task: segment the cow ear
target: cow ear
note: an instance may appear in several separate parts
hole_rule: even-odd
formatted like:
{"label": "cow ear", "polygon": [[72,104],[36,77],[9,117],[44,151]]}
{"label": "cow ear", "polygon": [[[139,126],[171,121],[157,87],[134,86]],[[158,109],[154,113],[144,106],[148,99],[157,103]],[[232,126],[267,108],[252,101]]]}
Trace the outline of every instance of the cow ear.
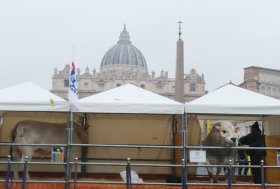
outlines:
{"label": "cow ear", "polygon": [[239,132],[240,128],[239,127],[235,127],[235,133]]}
{"label": "cow ear", "polygon": [[217,129],[220,129],[221,125],[221,123],[219,122],[214,125]]}

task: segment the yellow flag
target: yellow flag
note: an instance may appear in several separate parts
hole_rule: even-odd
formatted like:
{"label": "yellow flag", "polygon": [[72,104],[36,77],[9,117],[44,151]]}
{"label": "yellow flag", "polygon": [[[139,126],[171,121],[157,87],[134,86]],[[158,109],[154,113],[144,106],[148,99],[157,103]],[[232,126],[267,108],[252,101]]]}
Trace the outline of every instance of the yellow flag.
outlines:
{"label": "yellow flag", "polygon": [[51,98],[50,97],[50,102],[51,106],[55,106],[55,101]]}
{"label": "yellow flag", "polygon": [[207,136],[209,134],[211,129],[211,125],[210,120],[207,120]]}

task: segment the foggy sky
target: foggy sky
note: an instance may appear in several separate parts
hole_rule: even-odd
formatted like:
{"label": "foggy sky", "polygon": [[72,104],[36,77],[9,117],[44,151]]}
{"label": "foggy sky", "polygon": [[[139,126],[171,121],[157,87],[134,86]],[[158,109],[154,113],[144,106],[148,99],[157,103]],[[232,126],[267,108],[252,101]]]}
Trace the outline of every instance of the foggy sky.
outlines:
{"label": "foggy sky", "polygon": [[[182,20],[182,38],[184,42],[185,68],[185,73],[189,73],[191,68],[195,68],[199,75],[203,73],[206,81],[206,90],[211,91],[230,81],[239,85],[243,80],[244,68],[250,66],[256,66],[280,70],[280,27],[279,23],[280,15],[280,0],[236,0],[232,1],[218,0],[43,0],[0,0],[0,62],[1,68],[0,81],[0,89],[27,81],[31,81],[47,89],[51,89],[53,71],[56,66],[61,71],[66,64],[72,62],[72,56],[77,66],[83,73],[88,65],[91,73],[94,68],[99,72],[101,60],[108,49],[117,43],[119,35],[125,23],[130,36],[131,42],[142,52],[146,60],[149,72],[154,71],[158,77],[161,70],[168,71],[170,77],[175,78],[176,44],[178,37],[178,21]],[[72,51],[73,45],[75,46],[74,55]]]}

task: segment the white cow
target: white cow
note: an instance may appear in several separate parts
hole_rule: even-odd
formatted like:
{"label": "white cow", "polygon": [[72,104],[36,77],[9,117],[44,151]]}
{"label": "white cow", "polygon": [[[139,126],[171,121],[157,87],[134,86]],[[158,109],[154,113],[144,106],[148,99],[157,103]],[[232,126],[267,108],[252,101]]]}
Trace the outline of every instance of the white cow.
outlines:
{"label": "white cow", "polygon": [[[29,120],[24,120],[26,121],[21,121],[17,123],[12,131],[11,135],[13,143],[28,144],[67,144],[67,123],[52,123],[44,122]],[[14,161],[24,161],[26,155],[28,157],[28,161],[31,161],[34,154],[43,157],[47,157],[45,156],[51,157],[51,147],[41,146],[12,146],[12,156]],[[74,122],[73,126],[74,130],[73,131],[73,143],[84,144],[88,143],[88,138],[86,128],[81,126]],[[18,166],[14,166],[14,175],[15,179],[18,179]],[[30,179],[28,170],[25,178]],[[75,150],[75,148],[72,149]]]}
{"label": "white cow", "polygon": [[[220,122],[215,124],[206,138],[204,142],[204,146],[208,146],[229,147],[235,147],[237,144],[237,133],[239,129],[238,128],[233,126],[234,125],[230,122],[226,121],[227,122]],[[228,165],[231,159],[233,164],[235,159],[236,150],[228,148],[222,149],[214,149],[214,148],[206,149],[206,151],[207,165]],[[217,182],[217,178],[221,171],[221,167],[217,167],[217,170],[215,175],[214,172],[214,168],[212,167],[207,167],[207,171],[209,176],[210,182]],[[224,171],[227,176],[227,171],[226,167],[224,167]],[[235,180],[233,173],[235,171],[232,171],[233,180]]]}

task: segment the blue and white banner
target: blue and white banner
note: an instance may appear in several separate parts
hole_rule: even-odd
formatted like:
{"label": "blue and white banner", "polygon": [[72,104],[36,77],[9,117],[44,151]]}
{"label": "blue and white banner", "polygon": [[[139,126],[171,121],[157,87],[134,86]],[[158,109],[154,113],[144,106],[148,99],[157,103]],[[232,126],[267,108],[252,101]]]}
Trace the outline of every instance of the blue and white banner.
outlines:
{"label": "blue and white banner", "polygon": [[72,106],[77,109],[78,109],[78,97],[77,82],[76,71],[74,62],[72,62],[70,69],[69,87],[68,95],[68,99],[71,105]]}

